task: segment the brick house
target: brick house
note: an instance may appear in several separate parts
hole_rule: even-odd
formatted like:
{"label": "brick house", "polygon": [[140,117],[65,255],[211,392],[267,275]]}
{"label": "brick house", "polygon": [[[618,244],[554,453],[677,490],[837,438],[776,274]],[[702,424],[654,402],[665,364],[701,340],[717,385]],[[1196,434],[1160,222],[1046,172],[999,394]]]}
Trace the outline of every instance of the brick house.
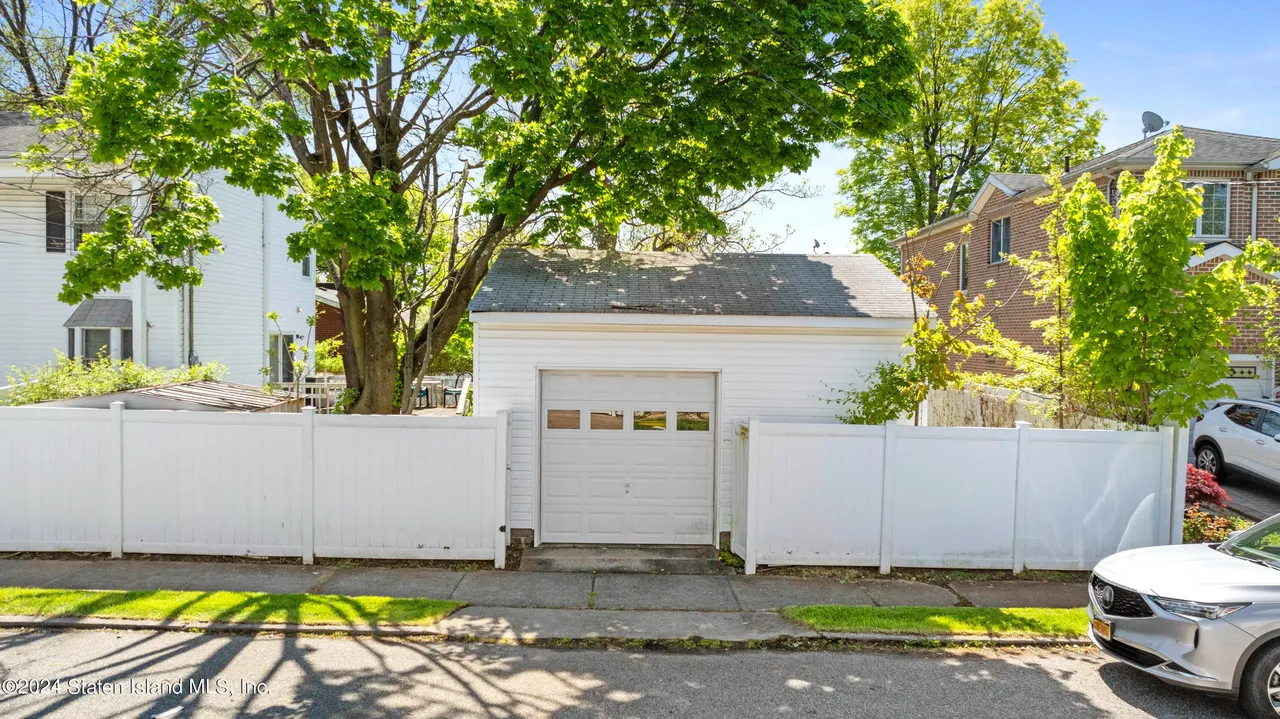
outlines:
{"label": "brick house", "polygon": [[[1036,306],[1022,290],[1029,289],[1022,272],[1009,265],[1003,254],[1023,256],[1047,249],[1048,237],[1041,225],[1053,207],[1034,202],[1051,191],[1040,174],[994,173],[987,177],[968,209],[929,225],[913,236],[895,239],[903,258],[921,253],[936,262],[930,277],[938,286],[936,297],[943,318],[947,317],[951,297],[957,289],[987,295],[988,307],[998,298],[1007,302],[991,314],[1003,335],[1036,347],[1042,346],[1040,331],[1030,323],[1049,314],[1047,305]],[[1188,271],[1205,272],[1228,257],[1239,255],[1248,238],[1261,236],[1280,242],[1280,139],[1185,127],[1182,132],[1195,142],[1193,155],[1184,162],[1189,179],[1205,185],[1204,211],[1192,239],[1205,243],[1205,254],[1192,260]],[[1114,205],[1118,197],[1118,177],[1126,169],[1139,178],[1153,163],[1157,134],[1071,167],[1062,182],[1069,186],[1087,172]],[[1232,384],[1240,396],[1270,396],[1275,373],[1251,345],[1256,338],[1243,331],[1231,346]],[[972,371],[1008,372],[1002,361],[976,355],[965,364]],[[943,252],[948,242],[957,245],[954,253]],[[971,224],[969,236],[961,231]]]}
{"label": "brick house", "polygon": [[342,315],[336,291],[332,283],[318,281],[316,289],[316,313],[315,342],[321,342],[342,334],[343,330],[342,321]]}

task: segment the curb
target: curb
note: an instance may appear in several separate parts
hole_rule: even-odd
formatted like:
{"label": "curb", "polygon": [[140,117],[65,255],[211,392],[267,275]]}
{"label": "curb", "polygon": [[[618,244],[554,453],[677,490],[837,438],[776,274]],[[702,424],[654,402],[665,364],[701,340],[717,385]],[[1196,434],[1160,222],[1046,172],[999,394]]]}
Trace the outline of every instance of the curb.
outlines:
{"label": "curb", "polygon": [[204,622],[166,621],[73,617],[2,616],[0,620],[0,629],[195,632],[226,634],[338,635],[389,638],[424,638],[462,642],[508,642],[524,645],[542,644],[560,646],[577,641],[584,643],[641,641],[657,643],[696,640],[717,642],[727,646],[754,647],[773,642],[806,641],[854,642],[862,644],[915,645],[921,644],[1053,647],[1092,646],[1091,640],[1084,638],[1054,637],[996,637],[977,635],[923,635],[833,632],[818,632],[817,637],[784,635],[765,640],[719,640],[714,637],[688,637],[684,639],[657,639],[650,637],[600,637],[572,639],[550,637],[529,639],[504,640],[448,631],[434,626],[397,626]]}
{"label": "curb", "polygon": [[818,632],[825,639],[875,643],[913,644],[926,643],[953,644],[979,644],[1001,646],[1092,646],[1092,641],[1087,638],[1057,637],[996,637],[984,635],[923,635],[835,632]]}

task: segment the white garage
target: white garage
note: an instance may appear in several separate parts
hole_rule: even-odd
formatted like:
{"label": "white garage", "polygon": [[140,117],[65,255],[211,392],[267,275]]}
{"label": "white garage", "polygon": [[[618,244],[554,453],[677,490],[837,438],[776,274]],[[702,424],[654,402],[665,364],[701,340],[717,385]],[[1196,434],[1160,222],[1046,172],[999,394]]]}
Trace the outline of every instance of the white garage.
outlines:
{"label": "white garage", "polygon": [[685,254],[513,249],[502,252],[469,308],[474,326],[475,413],[511,412],[508,468],[508,528],[533,532],[535,542],[610,544],[716,544],[719,534],[730,530],[733,460],[729,434],[749,418],[836,421],[835,388],[859,384],[877,362],[899,358],[911,321],[911,297],[900,281],[874,257],[862,255]]}

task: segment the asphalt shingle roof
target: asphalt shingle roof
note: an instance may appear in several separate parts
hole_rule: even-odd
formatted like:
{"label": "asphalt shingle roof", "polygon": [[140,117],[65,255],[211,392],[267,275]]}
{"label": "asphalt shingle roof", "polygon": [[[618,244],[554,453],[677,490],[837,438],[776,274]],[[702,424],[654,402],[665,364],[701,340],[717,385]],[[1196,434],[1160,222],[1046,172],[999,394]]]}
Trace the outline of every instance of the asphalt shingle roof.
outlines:
{"label": "asphalt shingle roof", "polygon": [[1042,175],[1026,173],[992,173],[991,177],[1003,184],[1015,193],[1019,193],[1027,190],[1044,188],[1046,185]]}
{"label": "asphalt shingle roof", "polygon": [[908,318],[912,316],[911,296],[903,283],[873,255],[702,254],[649,252],[634,253],[582,250],[506,249],[500,255],[468,308],[473,312],[644,313],[684,315],[800,316],[886,318]]}
{"label": "asphalt shingle roof", "polygon": [[114,328],[119,327],[124,328],[132,326],[132,301],[128,299],[113,298],[115,299],[90,299],[82,301],[64,324],[64,327]]}
{"label": "asphalt shingle roof", "polygon": [[40,143],[42,135],[39,125],[25,112],[17,112],[5,111],[0,113],[0,157],[12,156],[27,150],[30,145]]}
{"label": "asphalt shingle roof", "polygon": [[[1261,162],[1280,149],[1280,139],[1218,131],[1191,127],[1181,127],[1183,134],[1194,141],[1192,156],[1184,162],[1184,166],[1193,167],[1199,165],[1231,165],[1250,166]],[[1156,142],[1167,133],[1162,132],[1104,154],[1072,167],[1072,175],[1094,171],[1117,164],[1138,163],[1154,163]]]}

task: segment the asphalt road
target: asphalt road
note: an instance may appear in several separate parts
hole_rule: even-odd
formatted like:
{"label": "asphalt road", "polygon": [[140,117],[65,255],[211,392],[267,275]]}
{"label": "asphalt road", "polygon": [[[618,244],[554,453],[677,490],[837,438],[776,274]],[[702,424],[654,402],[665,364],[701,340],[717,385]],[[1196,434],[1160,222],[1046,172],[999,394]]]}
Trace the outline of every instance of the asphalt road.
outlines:
{"label": "asphalt road", "polygon": [[[578,650],[333,638],[242,637],[168,633],[86,632],[56,633],[0,632],[0,716],[111,717],[487,717],[740,717],[771,716],[936,718],[1015,717],[1162,717],[1239,717],[1231,702],[1171,688],[1089,650],[951,650],[811,652],[742,651],[694,653]],[[24,686],[36,693],[14,693]]]}

